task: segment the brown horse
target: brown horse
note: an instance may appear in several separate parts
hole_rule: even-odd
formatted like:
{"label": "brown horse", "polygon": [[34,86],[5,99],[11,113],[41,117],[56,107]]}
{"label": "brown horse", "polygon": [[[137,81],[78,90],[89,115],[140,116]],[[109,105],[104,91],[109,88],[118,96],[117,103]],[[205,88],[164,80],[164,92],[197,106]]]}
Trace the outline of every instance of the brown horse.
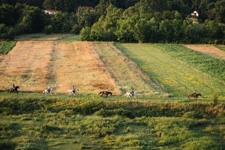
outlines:
{"label": "brown horse", "polygon": [[15,89],[11,88],[7,91],[11,93],[10,94],[14,92],[18,94],[18,90],[19,86],[16,86]]}
{"label": "brown horse", "polygon": [[100,95],[101,93],[101,96],[105,95],[107,99],[108,95],[111,95],[112,97],[112,92],[102,91],[97,95]]}
{"label": "brown horse", "polygon": [[196,98],[197,100],[198,96],[202,96],[200,93],[198,95],[197,93],[195,97],[195,94],[190,94],[188,97],[190,101],[191,96],[192,97],[194,97],[196,101]]}

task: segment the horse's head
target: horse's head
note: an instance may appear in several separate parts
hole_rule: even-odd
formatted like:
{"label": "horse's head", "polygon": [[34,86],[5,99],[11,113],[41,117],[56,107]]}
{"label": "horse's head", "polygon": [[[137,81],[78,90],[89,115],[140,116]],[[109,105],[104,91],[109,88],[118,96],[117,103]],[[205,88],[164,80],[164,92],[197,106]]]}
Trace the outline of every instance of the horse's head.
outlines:
{"label": "horse's head", "polygon": [[19,86],[16,86],[15,89],[19,88]]}
{"label": "horse's head", "polygon": [[202,96],[200,92],[198,95],[201,96]]}
{"label": "horse's head", "polygon": [[103,91],[100,91],[98,95],[103,93]]}

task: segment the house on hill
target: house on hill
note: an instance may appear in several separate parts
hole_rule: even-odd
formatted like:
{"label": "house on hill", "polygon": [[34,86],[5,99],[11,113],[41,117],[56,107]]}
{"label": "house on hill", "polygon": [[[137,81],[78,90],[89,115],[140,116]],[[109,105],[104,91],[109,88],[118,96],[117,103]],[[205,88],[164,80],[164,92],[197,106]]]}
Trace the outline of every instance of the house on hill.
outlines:
{"label": "house on hill", "polygon": [[196,17],[200,16],[199,15],[197,11],[193,11],[195,12],[191,13],[191,16]]}
{"label": "house on hill", "polygon": [[52,10],[44,10],[46,14],[50,14],[51,15],[56,13],[58,11]]}

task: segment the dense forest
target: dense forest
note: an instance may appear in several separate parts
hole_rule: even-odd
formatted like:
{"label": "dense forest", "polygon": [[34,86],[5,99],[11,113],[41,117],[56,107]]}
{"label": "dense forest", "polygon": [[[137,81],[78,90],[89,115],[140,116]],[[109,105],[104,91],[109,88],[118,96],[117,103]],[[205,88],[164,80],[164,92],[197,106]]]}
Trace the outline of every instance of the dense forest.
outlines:
{"label": "dense forest", "polygon": [[[16,35],[31,33],[38,33],[42,32],[47,34],[56,33],[69,33],[80,34],[82,40],[97,41],[139,42],[168,43],[200,43],[221,44],[225,44],[225,0],[0,0],[0,40],[13,40]],[[58,12],[53,15],[45,14],[44,10],[55,10]],[[194,10],[198,13],[193,14]]]}

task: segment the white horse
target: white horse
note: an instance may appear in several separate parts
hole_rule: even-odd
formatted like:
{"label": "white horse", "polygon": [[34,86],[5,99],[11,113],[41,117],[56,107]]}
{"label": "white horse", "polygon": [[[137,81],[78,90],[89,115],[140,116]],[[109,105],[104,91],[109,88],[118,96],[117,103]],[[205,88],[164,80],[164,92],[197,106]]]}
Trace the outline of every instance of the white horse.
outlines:
{"label": "white horse", "polygon": [[136,98],[136,96],[135,95],[139,92],[135,91],[133,95],[129,92],[128,92],[125,94],[126,98]]}
{"label": "white horse", "polygon": [[74,94],[75,97],[76,92],[80,90],[78,89],[77,88],[74,92],[71,88],[71,91],[69,88],[67,92],[70,94],[68,95],[73,94]]}
{"label": "white horse", "polygon": [[52,88],[49,90],[50,89],[46,89],[42,92],[45,94],[51,94],[52,96],[53,92],[52,94],[53,90],[53,88]]}

